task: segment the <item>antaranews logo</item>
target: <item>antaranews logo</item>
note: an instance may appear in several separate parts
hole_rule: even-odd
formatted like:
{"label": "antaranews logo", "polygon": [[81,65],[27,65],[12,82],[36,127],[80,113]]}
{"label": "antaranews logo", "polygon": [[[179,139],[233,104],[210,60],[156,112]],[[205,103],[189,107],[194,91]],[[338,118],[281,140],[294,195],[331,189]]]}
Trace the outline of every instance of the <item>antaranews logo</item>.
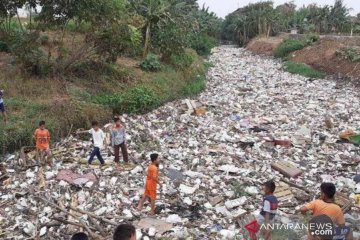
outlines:
{"label": "antaranews logo", "polygon": [[336,232],[334,223],[333,222],[330,217],[329,217],[325,215],[319,215],[314,217],[310,220],[308,225],[308,229],[311,235],[319,237],[321,237],[321,239],[332,239]]}
{"label": "antaranews logo", "polygon": [[279,230],[286,231],[290,230],[297,231],[302,231],[304,230],[309,233],[317,239],[328,240],[332,240],[336,234],[336,230],[335,226],[330,217],[323,215],[313,217],[308,223],[280,223],[260,224],[255,220],[251,222],[244,226],[245,229],[248,230],[250,237],[255,236],[258,231],[269,230]]}

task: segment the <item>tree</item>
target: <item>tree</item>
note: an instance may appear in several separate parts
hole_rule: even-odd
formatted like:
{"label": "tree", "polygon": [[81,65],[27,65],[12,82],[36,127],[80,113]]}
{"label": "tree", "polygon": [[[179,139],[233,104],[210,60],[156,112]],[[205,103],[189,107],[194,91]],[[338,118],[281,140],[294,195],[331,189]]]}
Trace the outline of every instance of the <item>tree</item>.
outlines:
{"label": "tree", "polygon": [[5,32],[9,33],[11,29],[10,30],[11,19],[15,16],[17,16],[18,22],[23,31],[23,28],[18,13],[18,9],[23,7],[25,4],[31,7],[35,7],[36,5],[36,0],[7,0],[5,1],[0,1],[0,24]]}
{"label": "tree", "polygon": [[169,13],[171,6],[171,2],[166,0],[136,0],[132,1],[129,1],[131,7],[135,12],[143,17],[145,21],[145,38],[143,54],[143,58],[146,58],[149,52],[151,41],[151,36],[153,28],[160,22],[165,20],[169,20],[171,18]]}
{"label": "tree", "polygon": [[348,19],[349,13],[349,9],[343,4],[343,0],[335,0],[335,4],[334,5],[331,9],[329,17],[330,22],[333,31],[341,32],[345,26],[345,25],[349,23],[349,17]]}

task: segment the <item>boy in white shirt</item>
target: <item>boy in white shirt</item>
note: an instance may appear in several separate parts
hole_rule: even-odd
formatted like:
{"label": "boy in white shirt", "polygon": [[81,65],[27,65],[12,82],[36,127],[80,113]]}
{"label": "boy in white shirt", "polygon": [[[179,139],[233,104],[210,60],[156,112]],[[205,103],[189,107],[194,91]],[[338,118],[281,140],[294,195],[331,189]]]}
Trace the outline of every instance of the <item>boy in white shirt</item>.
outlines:
{"label": "boy in white shirt", "polygon": [[99,127],[99,123],[97,121],[93,121],[92,123],[92,127],[90,130],[86,131],[78,132],[79,133],[88,133],[92,134],[93,143],[94,147],[93,151],[91,153],[90,157],[88,161],[88,164],[91,164],[95,156],[97,157],[101,164],[102,165],[106,164],[105,163],[101,155],[101,152],[100,152],[104,145],[105,134],[104,133]]}

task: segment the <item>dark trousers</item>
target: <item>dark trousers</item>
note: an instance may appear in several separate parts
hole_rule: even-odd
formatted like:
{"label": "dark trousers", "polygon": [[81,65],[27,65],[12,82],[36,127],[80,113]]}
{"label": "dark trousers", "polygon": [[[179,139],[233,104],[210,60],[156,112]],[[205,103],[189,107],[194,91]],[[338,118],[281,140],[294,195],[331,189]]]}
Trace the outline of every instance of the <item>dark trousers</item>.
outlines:
{"label": "dark trousers", "polygon": [[97,156],[97,157],[101,164],[104,164],[105,163],[101,155],[100,150],[98,147],[94,147],[93,151],[91,153],[90,157],[88,161],[89,164],[91,164],[95,156]]}
{"label": "dark trousers", "polygon": [[117,145],[114,146],[114,152],[115,156],[114,161],[117,163],[119,163],[119,152],[121,147],[121,150],[124,162],[128,163],[128,154],[126,142],[125,141],[121,144]]}

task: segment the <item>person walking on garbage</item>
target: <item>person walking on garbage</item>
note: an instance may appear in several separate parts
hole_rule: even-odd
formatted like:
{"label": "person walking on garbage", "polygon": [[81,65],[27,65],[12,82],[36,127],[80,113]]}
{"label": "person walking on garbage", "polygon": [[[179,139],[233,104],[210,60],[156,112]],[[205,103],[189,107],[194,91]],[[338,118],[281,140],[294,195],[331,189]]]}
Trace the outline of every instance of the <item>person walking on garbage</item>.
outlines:
{"label": "person walking on garbage", "polygon": [[[263,202],[262,208],[259,215],[256,218],[257,226],[259,230],[263,230],[263,232],[265,240],[271,240],[272,238],[272,234],[271,229],[268,225],[272,224],[276,215],[278,207],[278,200],[274,194],[276,187],[274,181],[270,180],[263,184],[263,189],[264,193]],[[257,239],[256,234],[252,234],[251,238],[252,240],[256,240]]]}
{"label": "person walking on garbage", "polygon": [[5,124],[7,123],[7,115],[5,107],[3,98],[4,90],[0,90],[0,110],[2,113]]}
{"label": "person walking on garbage", "polygon": [[155,215],[155,202],[156,198],[157,184],[161,185],[160,182],[158,173],[158,169],[160,161],[159,155],[155,153],[154,153],[150,155],[151,162],[152,162],[148,168],[146,182],[145,187],[145,191],[137,207],[138,211],[142,211],[141,210],[146,199],[148,198],[150,199],[151,207],[151,215]]}
{"label": "person walking on garbage", "polygon": [[82,131],[78,131],[77,134],[88,133],[89,133],[92,135],[93,143],[94,147],[90,155],[88,162],[88,163],[90,166],[95,156],[97,157],[101,164],[102,165],[106,164],[105,163],[100,151],[104,146],[105,135],[103,131],[99,128],[99,124],[97,121],[93,121],[92,124],[92,128],[89,130]]}
{"label": "person walking on garbage", "polygon": [[114,126],[111,131],[111,142],[112,146],[114,149],[114,161],[117,165],[118,164],[120,163],[119,158],[120,147],[122,153],[123,159],[126,164],[128,163],[128,154],[126,142],[126,136],[125,127],[123,126],[121,121],[119,117],[115,117],[114,120],[115,125]]}
{"label": "person walking on garbage", "polygon": [[[338,226],[338,231],[339,229],[341,233],[341,228],[345,228],[345,220],[344,215],[341,208],[335,203],[335,198],[336,188],[333,183],[329,183],[323,182],[320,187],[321,191],[320,199],[315,200],[311,202],[300,208],[300,213],[304,214],[312,210],[312,214],[314,217],[318,216],[325,215],[330,218],[332,222]],[[347,229],[346,234],[341,238],[335,238],[337,239],[352,240],[352,232]],[[311,234],[308,234],[308,239],[310,240],[317,239],[316,236],[312,236]]]}
{"label": "person walking on garbage", "polygon": [[39,128],[36,129],[34,133],[34,137],[36,142],[37,155],[40,162],[41,164],[44,159],[46,164],[47,162],[51,168],[52,164],[52,156],[50,148],[50,135],[49,131],[45,128],[45,121],[40,121],[39,124]]}

